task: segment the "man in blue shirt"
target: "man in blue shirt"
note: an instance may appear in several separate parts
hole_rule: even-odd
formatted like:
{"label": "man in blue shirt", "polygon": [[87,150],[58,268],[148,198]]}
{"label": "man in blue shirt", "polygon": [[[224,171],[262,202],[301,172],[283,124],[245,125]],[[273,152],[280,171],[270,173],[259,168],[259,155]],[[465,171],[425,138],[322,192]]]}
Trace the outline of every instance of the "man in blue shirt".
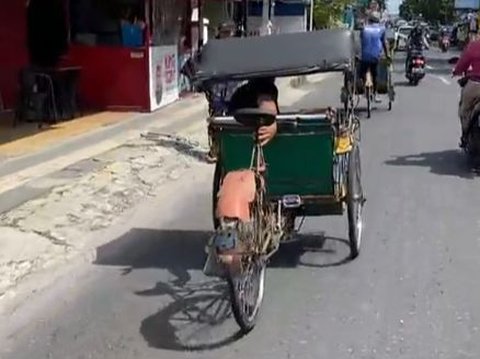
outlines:
{"label": "man in blue shirt", "polygon": [[367,72],[370,71],[372,78],[375,97],[375,101],[378,102],[376,97],[377,79],[377,69],[383,50],[387,58],[390,58],[389,54],[387,41],[385,36],[386,30],[384,26],[380,24],[380,14],[377,12],[371,12],[368,17],[368,21],[361,32],[361,37],[362,53],[360,65],[360,74],[365,82]]}

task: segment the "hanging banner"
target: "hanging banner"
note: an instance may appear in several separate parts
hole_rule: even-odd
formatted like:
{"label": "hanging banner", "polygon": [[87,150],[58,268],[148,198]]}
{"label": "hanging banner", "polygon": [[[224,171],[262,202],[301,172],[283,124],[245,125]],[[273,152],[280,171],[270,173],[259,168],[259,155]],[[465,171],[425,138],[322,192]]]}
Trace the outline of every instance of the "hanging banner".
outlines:
{"label": "hanging banner", "polygon": [[160,46],[158,47],[150,47],[150,110],[152,111],[156,110],[177,100],[179,96],[178,79],[178,61],[177,46]]}

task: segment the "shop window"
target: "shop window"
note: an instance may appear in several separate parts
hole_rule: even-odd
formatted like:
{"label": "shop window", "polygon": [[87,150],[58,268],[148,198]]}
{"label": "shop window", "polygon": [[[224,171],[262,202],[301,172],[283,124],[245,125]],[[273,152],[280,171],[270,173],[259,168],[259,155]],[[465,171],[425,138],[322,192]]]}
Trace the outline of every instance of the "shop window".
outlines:
{"label": "shop window", "polygon": [[70,0],[70,39],[72,43],[78,43],[86,45],[122,46],[139,47],[145,44],[145,15],[144,0]]}

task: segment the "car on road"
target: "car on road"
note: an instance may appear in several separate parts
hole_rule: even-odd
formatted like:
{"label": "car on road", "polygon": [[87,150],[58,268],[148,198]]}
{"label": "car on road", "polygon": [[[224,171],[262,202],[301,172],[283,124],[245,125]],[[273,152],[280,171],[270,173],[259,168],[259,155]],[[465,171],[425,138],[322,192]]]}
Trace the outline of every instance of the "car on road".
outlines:
{"label": "car on road", "polygon": [[395,36],[396,46],[397,51],[406,51],[407,41],[410,33],[413,28],[413,26],[409,25],[403,25],[405,26],[400,26],[397,31]]}

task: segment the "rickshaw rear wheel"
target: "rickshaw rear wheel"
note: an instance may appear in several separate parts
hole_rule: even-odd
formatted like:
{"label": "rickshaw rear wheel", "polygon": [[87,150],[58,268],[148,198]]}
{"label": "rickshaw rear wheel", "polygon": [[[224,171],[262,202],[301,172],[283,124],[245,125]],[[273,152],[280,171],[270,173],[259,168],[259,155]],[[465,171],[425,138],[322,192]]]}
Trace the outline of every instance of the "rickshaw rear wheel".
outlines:
{"label": "rickshaw rear wheel", "polygon": [[220,222],[216,215],[217,203],[218,199],[217,198],[219,190],[220,192],[221,183],[223,176],[223,171],[222,167],[219,162],[218,160],[215,165],[214,177],[213,177],[212,200],[212,216],[214,228],[215,230],[219,228],[220,224]]}
{"label": "rickshaw rear wheel", "polygon": [[355,144],[349,156],[347,183],[348,188],[347,199],[347,205],[348,223],[349,235],[350,255],[351,259],[355,259],[359,255],[363,229],[362,210],[365,199],[361,182],[361,171],[360,150],[357,144]]}
{"label": "rickshaw rear wheel", "polygon": [[266,264],[260,260],[251,259],[239,273],[228,275],[228,286],[229,286],[232,309],[234,317],[242,332],[246,334],[252,330],[256,324],[263,299],[265,276],[266,268]]}

